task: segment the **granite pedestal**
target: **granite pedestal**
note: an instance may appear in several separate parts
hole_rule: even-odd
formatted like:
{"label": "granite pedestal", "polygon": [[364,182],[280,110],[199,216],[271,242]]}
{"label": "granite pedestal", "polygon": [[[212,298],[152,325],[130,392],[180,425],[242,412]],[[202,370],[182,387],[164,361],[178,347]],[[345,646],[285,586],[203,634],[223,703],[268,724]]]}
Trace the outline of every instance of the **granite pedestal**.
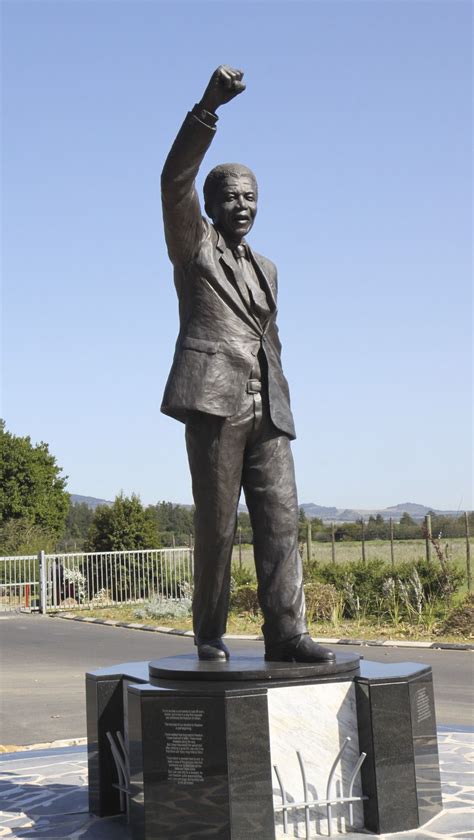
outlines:
{"label": "granite pedestal", "polygon": [[[271,840],[282,835],[305,837],[364,828],[376,833],[401,831],[418,827],[440,811],[441,801],[431,668],[409,663],[393,666],[360,661],[358,656],[338,654],[335,664],[265,663],[262,657],[234,654],[228,663],[200,663],[194,654],[146,663],[127,663],[87,674],[87,692],[90,810],[101,817],[121,811],[119,786],[126,790],[132,840],[185,840],[212,837],[218,840]],[[109,744],[118,731],[123,734],[125,778],[120,779]]]}

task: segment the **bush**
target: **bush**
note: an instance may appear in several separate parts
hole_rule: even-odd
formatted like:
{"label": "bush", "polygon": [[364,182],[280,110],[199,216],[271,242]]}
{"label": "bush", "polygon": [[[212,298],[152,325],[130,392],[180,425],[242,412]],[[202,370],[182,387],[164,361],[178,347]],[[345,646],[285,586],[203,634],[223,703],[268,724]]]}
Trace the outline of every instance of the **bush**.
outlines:
{"label": "bush", "polygon": [[466,638],[473,638],[474,634],[474,593],[468,593],[460,604],[453,608],[449,613],[441,630],[441,634],[459,634]]}
{"label": "bush", "polygon": [[236,587],[231,593],[230,604],[231,609],[237,612],[248,612],[256,616],[260,611],[257,593],[257,588],[256,584],[248,584],[246,585]]}
{"label": "bush", "polygon": [[449,600],[450,596],[459,589],[464,580],[465,576],[463,571],[450,561],[445,561],[445,569],[443,569],[439,563],[432,560],[423,559],[413,563],[404,563],[396,566],[396,576],[406,584],[412,576],[415,568],[419,576],[421,583],[425,600],[430,601],[441,599],[445,599]]}
{"label": "bush", "polygon": [[416,562],[397,565],[394,572],[389,564],[380,559],[375,558],[363,563],[362,561],[337,564],[312,564],[306,567],[307,585],[316,581],[332,585],[343,598],[343,615],[350,618],[362,615],[373,615],[378,616],[387,609],[388,604],[409,617],[421,615],[424,605],[439,602],[445,604],[464,580],[464,574],[452,563],[446,562],[443,568],[435,561],[420,560]]}
{"label": "bush", "polygon": [[318,581],[313,581],[305,585],[305,593],[307,617],[312,621],[329,621],[333,618],[335,609],[341,601],[341,597],[334,585],[322,583]]}
{"label": "bush", "polygon": [[378,559],[371,559],[364,564],[362,561],[339,564],[326,564],[315,567],[311,570],[315,578],[327,584],[331,584],[343,598],[343,613],[345,617],[353,617],[361,613],[369,614],[378,612],[378,606],[383,595],[383,586],[384,580],[388,575],[388,570],[383,561]]}
{"label": "bush", "polygon": [[192,599],[189,597],[177,601],[156,596],[145,605],[135,610],[136,617],[143,620],[148,618],[159,619],[170,619],[168,618],[179,619],[187,618],[191,615]]}
{"label": "bush", "polygon": [[251,585],[256,586],[256,575],[255,568],[246,566],[241,567],[235,563],[232,566],[231,589],[247,585]]}

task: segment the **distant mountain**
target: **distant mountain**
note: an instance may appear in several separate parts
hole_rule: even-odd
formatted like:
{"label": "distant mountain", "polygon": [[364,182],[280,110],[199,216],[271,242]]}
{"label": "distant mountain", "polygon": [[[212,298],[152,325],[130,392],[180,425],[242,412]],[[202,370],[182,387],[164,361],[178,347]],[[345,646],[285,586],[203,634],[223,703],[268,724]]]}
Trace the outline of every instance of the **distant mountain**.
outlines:
{"label": "distant mountain", "polygon": [[403,514],[408,513],[414,520],[421,520],[430,512],[446,516],[457,516],[464,511],[441,510],[419,504],[407,502],[381,509],[340,509],[333,507],[326,507],[311,503],[303,503],[301,506],[308,518],[319,518],[326,522],[354,522],[362,518],[366,519],[370,516],[375,516],[380,515],[386,520],[392,518],[395,522],[400,520]]}
{"label": "distant mountain", "polygon": [[[414,520],[421,520],[430,512],[446,516],[457,516],[464,511],[441,510],[410,502],[407,502],[381,509],[341,509],[329,506],[323,506],[313,503],[304,503],[300,505],[309,519],[318,518],[326,522],[354,522],[362,518],[367,519],[371,516],[381,515],[386,520],[392,518],[395,522],[399,521],[403,513],[408,513]],[[101,505],[112,505],[113,501],[75,494],[71,494],[71,500],[73,504],[86,503],[92,510]],[[247,505],[241,503],[238,508],[239,512],[247,512]],[[190,504],[184,504],[180,507],[191,508]]]}
{"label": "distant mountain", "polygon": [[70,494],[70,499],[73,504],[78,504],[82,503],[87,505],[89,508],[94,509],[101,505],[105,505],[109,506],[113,504],[113,502],[108,500],[92,497],[75,494]]}

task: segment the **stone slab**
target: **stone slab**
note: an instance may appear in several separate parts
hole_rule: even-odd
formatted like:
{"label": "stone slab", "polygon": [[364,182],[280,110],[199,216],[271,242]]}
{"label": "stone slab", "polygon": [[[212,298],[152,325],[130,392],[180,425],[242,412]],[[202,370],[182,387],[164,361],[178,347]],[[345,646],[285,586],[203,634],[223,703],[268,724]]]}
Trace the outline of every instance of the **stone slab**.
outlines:
{"label": "stone slab", "polygon": [[251,654],[237,652],[227,661],[200,661],[195,653],[165,658],[150,662],[149,669],[151,679],[187,680],[220,682],[243,681],[291,680],[312,679],[320,677],[331,677],[350,672],[359,672],[360,657],[352,654],[337,654],[335,662],[327,663],[267,662],[259,653]]}

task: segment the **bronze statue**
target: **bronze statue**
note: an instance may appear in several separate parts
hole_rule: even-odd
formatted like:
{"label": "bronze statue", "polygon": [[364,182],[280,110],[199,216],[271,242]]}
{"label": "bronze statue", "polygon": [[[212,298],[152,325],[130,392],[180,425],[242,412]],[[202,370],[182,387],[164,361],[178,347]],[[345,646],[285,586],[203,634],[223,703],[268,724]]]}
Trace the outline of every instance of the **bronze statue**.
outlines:
{"label": "bronze statue", "polygon": [[240,492],[243,487],[252,525],[259,600],[264,618],[263,630],[267,660],[332,661],[335,654],[312,641],[306,627],[301,558],[298,551],[298,506],[290,442],[295,436],[288,386],[281,367],[281,347],[276,324],[277,270],[271,261],[253,251],[244,238],[252,228],[257,210],[257,182],[251,170],[239,164],[226,164],[213,168],[204,184],[205,210],[212,223],[202,217],[194,180],[216,132],[217,109],[245,91],[242,72],[223,65],[214,72],[200,102],[187,115],[168,156],[162,174],[162,198],[165,234],[179,301],[180,329],[173,362],[163,398],[162,411],[184,422],[195,505],[195,530],[193,622],[199,659],[225,660],[230,655],[222,639],[226,626],[230,591],[231,559]]}

